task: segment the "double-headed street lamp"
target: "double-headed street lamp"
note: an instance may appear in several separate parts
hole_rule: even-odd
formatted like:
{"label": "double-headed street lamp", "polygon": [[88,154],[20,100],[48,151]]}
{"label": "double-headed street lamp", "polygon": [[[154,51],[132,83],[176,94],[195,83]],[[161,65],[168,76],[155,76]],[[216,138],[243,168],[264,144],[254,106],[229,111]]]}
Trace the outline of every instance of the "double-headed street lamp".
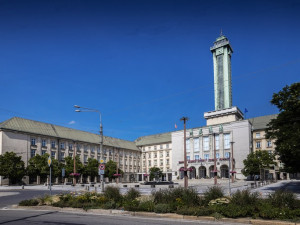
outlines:
{"label": "double-headed street lamp", "polygon": [[[74,105],[74,108],[76,108],[75,112],[95,112],[99,114],[100,122],[100,153],[102,152],[103,146],[103,132],[102,119],[101,112],[99,110],[83,107],[76,105]],[[102,191],[104,191],[104,177],[105,176],[101,175],[101,182],[102,180],[101,185]]]}

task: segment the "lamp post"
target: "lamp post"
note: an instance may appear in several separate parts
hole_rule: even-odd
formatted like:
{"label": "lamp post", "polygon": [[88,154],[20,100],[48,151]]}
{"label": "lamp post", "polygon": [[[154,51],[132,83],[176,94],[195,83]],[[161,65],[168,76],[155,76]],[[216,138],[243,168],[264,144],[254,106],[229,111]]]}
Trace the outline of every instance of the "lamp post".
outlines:
{"label": "lamp post", "polygon": [[[101,112],[99,110],[83,107],[76,105],[74,105],[74,108],[76,108],[75,112],[95,112],[99,114],[100,122],[100,153],[102,153],[103,145],[103,132],[102,119]],[[101,175],[101,187],[103,193],[104,190],[104,175]]]}
{"label": "lamp post", "polygon": [[187,122],[189,118],[187,117],[182,117],[180,120],[184,122],[184,188],[187,188],[188,186],[187,168],[187,164],[186,149],[186,120]]}

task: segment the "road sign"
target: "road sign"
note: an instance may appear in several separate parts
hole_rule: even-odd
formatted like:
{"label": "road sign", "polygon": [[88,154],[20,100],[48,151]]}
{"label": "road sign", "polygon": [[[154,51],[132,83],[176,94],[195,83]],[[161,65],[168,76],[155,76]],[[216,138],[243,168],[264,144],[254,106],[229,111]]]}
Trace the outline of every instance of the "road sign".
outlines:
{"label": "road sign", "polygon": [[52,160],[50,156],[48,158],[48,165],[50,168],[52,161]]}
{"label": "road sign", "polygon": [[100,170],[100,175],[104,175],[105,173],[105,171],[104,170]]}
{"label": "road sign", "polygon": [[104,162],[103,158],[102,160],[101,158],[100,163],[103,164]]}
{"label": "road sign", "polygon": [[99,170],[105,170],[105,164],[100,164],[99,166]]}

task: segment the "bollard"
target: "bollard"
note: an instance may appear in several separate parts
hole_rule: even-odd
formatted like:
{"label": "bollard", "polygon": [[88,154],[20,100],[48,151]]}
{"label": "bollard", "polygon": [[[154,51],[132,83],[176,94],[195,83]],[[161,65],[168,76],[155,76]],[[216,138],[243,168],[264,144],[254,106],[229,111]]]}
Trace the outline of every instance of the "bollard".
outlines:
{"label": "bollard", "polygon": [[24,185],[22,185],[22,189],[24,189]]}
{"label": "bollard", "polygon": [[95,193],[97,193],[97,187],[95,187]]}

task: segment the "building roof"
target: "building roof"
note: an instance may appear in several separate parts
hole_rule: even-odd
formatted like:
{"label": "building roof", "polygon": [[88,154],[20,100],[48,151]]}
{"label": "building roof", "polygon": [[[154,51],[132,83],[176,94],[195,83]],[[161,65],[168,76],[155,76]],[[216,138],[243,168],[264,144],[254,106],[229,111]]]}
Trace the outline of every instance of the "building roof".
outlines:
{"label": "building roof", "polygon": [[[44,136],[49,136],[62,139],[66,139],[80,142],[84,142],[96,144],[100,144],[100,135],[92,133],[60,126],[47,123],[40,122],[17,117],[14,117],[1,123],[0,124],[0,129],[29,133]],[[105,136],[103,138],[103,145],[133,150],[138,150],[134,142],[119,139]]]}
{"label": "building roof", "polygon": [[274,115],[269,115],[258,117],[250,118],[248,119],[251,124],[252,124],[253,128],[253,130],[259,130],[266,129],[267,127],[267,125],[271,120],[272,119],[276,118],[278,115],[279,114],[272,114]]}
{"label": "building roof", "polygon": [[135,142],[137,146],[150,145],[164,143],[171,142],[171,132],[167,132],[169,133],[164,133],[152,135],[140,137],[139,138],[135,140]]}

